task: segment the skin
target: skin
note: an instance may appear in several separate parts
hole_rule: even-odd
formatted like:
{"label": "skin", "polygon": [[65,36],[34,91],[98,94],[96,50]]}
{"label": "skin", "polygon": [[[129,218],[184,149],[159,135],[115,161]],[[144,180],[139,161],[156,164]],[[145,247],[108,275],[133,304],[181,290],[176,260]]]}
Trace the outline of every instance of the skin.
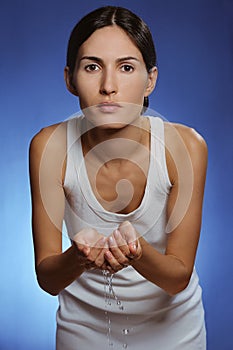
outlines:
{"label": "skin", "polygon": [[[30,147],[30,172],[32,199],[32,217],[36,272],[40,286],[54,296],[81,275],[85,269],[108,269],[112,274],[130,264],[144,277],[162,288],[169,294],[173,295],[183,290],[189,282],[192,273],[200,234],[203,197],[207,163],[207,147],[203,138],[192,129],[184,126],[169,123],[165,123],[166,159],[169,176],[172,186],[169,195],[167,213],[170,220],[166,251],[163,255],[155,249],[142,237],[143,233],[137,232],[130,222],[124,222],[106,238],[94,228],[86,228],[75,235],[72,246],[63,253],[61,239],[65,200],[63,187],[66,165],[66,127],[64,123],[45,128],[33,138]],[[80,48],[75,69],[72,76],[67,66],[64,71],[68,90],[78,98],[86,117],[87,131],[82,137],[82,146],[89,180],[96,198],[106,210],[128,213],[137,208],[142,200],[146,183],[146,174],[149,164],[150,137],[148,120],[140,115],[144,97],[149,95],[155,87],[157,75],[156,67],[148,74],[140,51],[121,28],[115,26],[98,29]],[[126,206],[119,209],[116,197],[116,183],[123,178],[133,183],[134,195]],[[127,159],[116,157],[113,139],[117,138],[133,141],[127,149]],[[108,151],[113,157],[105,162],[100,157],[100,153],[95,152],[90,159],[85,156],[99,144],[108,141]],[[105,102],[121,104],[117,111],[106,111]],[[98,174],[94,179],[92,165],[103,162]],[[131,159],[142,166],[144,173]],[[147,154],[139,151],[141,149],[148,150]],[[189,164],[184,161],[188,154]]]}
{"label": "skin", "polygon": [[[138,113],[141,109],[136,108],[136,113],[128,113],[127,107],[132,109],[132,103],[136,106],[142,106],[144,97],[148,96],[153,91],[157,77],[157,70],[155,66],[148,75],[143,59],[142,54],[122,29],[116,26],[111,26],[95,31],[81,47],[79,51],[74,72],[71,77],[67,66],[65,70],[65,78],[69,91],[78,97],[82,110],[92,107],[104,102],[111,102],[123,104],[126,110],[125,112],[109,113],[100,113],[94,108],[94,116],[89,116],[90,122],[95,125],[101,126],[105,128],[121,128],[122,124],[129,125],[138,117]],[[119,117],[123,114],[121,119],[119,124]],[[127,106],[130,102],[131,105]]]}

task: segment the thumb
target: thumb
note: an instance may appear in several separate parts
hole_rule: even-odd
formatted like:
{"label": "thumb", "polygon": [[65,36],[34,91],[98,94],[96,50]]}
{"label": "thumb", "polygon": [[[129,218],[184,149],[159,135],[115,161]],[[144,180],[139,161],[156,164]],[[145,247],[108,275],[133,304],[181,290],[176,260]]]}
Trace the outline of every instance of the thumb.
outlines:
{"label": "thumb", "polygon": [[137,234],[135,229],[132,224],[128,221],[125,221],[119,225],[118,229],[125,240],[128,244],[130,243],[134,244],[137,239]]}

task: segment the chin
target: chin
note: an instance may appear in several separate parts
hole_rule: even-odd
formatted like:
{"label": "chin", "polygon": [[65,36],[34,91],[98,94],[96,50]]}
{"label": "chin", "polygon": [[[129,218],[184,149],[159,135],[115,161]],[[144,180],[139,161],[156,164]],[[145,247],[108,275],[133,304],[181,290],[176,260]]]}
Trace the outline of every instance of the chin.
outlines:
{"label": "chin", "polygon": [[141,114],[141,110],[140,106],[131,104],[121,104],[121,108],[114,110],[111,112],[107,112],[102,110],[95,106],[83,110],[86,120],[94,127],[105,130],[117,130],[122,129],[128,125],[132,124],[139,118]]}
{"label": "chin", "polygon": [[104,115],[106,116],[100,118],[98,115],[98,117],[90,118],[86,116],[85,117],[89,124],[91,124],[91,127],[97,128],[103,130],[118,130],[122,129],[128,125],[131,124],[132,121],[126,120],[119,120],[119,118],[115,118],[112,116],[108,116]]}
{"label": "chin", "polygon": [[128,125],[129,125],[128,123],[114,122],[109,123],[105,122],[106,123],[92,123],[93,126],[98,128],[102,130],[118,130],[122,129]]}

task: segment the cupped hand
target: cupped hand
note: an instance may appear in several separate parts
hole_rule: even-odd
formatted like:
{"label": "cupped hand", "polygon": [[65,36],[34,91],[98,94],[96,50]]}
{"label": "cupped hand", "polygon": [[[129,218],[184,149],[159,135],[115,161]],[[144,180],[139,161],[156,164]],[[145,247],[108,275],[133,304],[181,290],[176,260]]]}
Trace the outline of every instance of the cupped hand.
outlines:
{"label": "cupped hand", "polygon": [[92,228],[85,228],[75,235],[73,239],[73,243],[77,250],[77,256],[79,260],[81,266],[83,266],[85,270],[88,270],[97,268],[102,269],[106,269],[105,253],[108,249],[108,245],[107,238],[101,234],[96,230]]}
{"label": "cupped hand", "polygon": [[113,234],[108,237],[108,242],[109,250],[105,250],[105,257],[111,269],[115,272],[119,271],[123,268],[133,264],[133,261],[137,260],[141,257],[142,253],[142,249],[139,241],[137,232],[133,226],[129,221],[125,221],[119,225],[118,229],[113,232]]}

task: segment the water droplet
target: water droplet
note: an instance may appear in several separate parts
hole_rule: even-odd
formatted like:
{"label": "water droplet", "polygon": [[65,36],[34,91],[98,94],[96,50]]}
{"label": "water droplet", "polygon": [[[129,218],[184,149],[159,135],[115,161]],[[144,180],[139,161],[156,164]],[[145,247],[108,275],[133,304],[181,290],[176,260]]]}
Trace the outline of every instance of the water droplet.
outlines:
{"label": "water droplet", "polygon": [[[120,301],[115,293],[113,286],[113,279],[114,275],[109,273],[111,272],[105,270],[104,272],[103,270],[104,284],[104,289],[105,305],[106,311],[105,309],[106,326],[107,336],[109,347],[114,347],[114,343],[111,338],[112,338],[111,333],[112,330],[111,319],[109,312],[107,311],[111,309],[111,308],[107,306],[112,306],[112,304],[114,304],[118,306],[119,310],[124,310],[124,306],[122,304],[121,299]],[[129,333],[129,329],[123,329],[122,331],[124,335],[130,334]],[[122,345],[124,349],[128,348],[128,345],[126,343],[122,344]],[[127,322],[128,320],[128,315],[127,317]]]}

